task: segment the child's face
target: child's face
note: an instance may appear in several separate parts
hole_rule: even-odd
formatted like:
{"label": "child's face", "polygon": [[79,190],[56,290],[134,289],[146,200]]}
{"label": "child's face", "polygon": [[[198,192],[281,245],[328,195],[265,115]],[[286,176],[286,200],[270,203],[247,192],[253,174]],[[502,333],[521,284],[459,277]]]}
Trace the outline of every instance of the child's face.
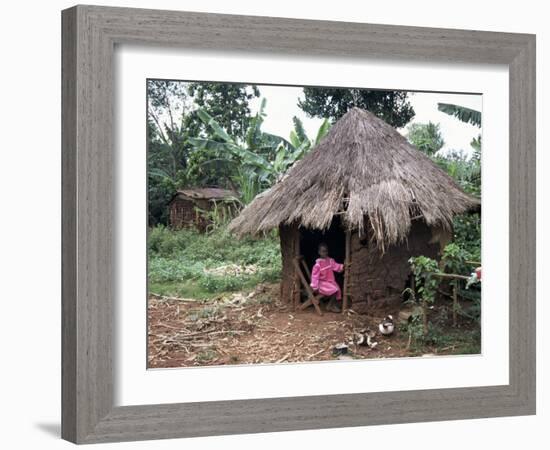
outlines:
{"label": "child's face", "polygon": [[328,250],[328,248],[324,246],[321,246],[318,251],[319,256],[322,258],[327,258],[329,253]]}

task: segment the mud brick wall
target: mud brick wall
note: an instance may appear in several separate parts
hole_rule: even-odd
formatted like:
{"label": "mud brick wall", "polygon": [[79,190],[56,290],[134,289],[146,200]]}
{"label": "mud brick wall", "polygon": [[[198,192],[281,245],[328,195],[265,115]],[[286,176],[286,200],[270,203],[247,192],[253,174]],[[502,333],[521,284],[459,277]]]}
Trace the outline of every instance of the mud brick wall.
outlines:
{"label": "mud brick wall", "polygon": [[204,200],[193,201],[180,198],[175,198],[170,204],[169,208],[170,226],[173,228],[178,229],[186,227],[196,227],[203,232],[209,222],[207,219],[196,211],[195,207],[205,210],[211,209],[211,206],[209,202]]}
{"label": "mud brick wall", "polygon": [[401,292],[407,287],[407,283],[410,272],[409,257],[423,255],[433,258],[439,258],[440,245],[439,240],[433,238],[434,234],[428,226],[421,222],[414,222],[408,240],[401,244],[389,247],[384,254],[368,238],[360,239],[357,233],[353,233],[351,241],[352,265],[350,269],[350,291],[352,304],[370,307],[384,306],[390,303],[399,302]]}
{"label": "mud brick wall", "polygon": [[177,229],[188,226],[193,224],[195,220],[195,215],[194,204],[192,201],[176,198],[171,202],[170,207],[170,223],[171,227]]}

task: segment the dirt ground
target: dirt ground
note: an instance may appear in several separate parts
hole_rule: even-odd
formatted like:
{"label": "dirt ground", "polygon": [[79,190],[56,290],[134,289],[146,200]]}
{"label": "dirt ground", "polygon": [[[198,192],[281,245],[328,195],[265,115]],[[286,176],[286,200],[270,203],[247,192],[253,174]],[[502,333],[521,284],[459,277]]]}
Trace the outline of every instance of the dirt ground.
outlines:
{"label": "dirt ground", "polygon": [[[149,367],[155,368],[237,364],[299,362],[339,359],[381,358],[411,356],[408,346],[408,335],[399,331],[397,324],[395,332],[390,336],[384,336],[377,332],[373,340],[378,343],[374,348],[353,343],[356,333],[368,329],[375,331],[386,314],[392,313],[397,320],[399,311],[370,311],[368,315],[357,314],[352,310],[345,314],[325,312],[323,316],[317,315],[312,307],[302,311],[294,311],[292,307],[278,302],[278,285],[262,285],[249,294],[236,293],[228,297],[202,302],[191,300],[152,296],[149,301],[148,316],[148,355]],[[347,355],[335,355],[333,351],[335,346],[342,343],[349,345]]]}

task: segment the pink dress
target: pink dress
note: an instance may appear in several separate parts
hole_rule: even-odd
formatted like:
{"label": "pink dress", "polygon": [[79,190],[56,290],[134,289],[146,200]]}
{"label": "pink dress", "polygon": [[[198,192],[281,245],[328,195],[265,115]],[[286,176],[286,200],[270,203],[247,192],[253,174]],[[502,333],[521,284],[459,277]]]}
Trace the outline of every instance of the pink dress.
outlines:
{"label": "pink dress", "polygon": [[325,296],[330,296],[335,294],[337,300],[341,300],[341,291],[339,286],[334,277],[334,272],[342,272],[344,267],[343,264],[336,263],[333,258],[318,258],[312,270],[310,286],[316,291]]}

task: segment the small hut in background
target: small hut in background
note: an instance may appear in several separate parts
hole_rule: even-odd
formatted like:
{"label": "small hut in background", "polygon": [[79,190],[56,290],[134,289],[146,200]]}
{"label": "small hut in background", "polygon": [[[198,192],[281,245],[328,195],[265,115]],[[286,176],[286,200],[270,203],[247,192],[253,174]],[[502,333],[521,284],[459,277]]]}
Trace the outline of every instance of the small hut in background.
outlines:
{"label": "small hut in background", "polygon": [[387,302],[399,301],[401,293],[407,285],[410,274],[409,257],[421,255],[437,258],[441,250],[452,239],[452,220],[455,215],[480,207],[480,201],[462,191],[455,181],[390,125],[369,112],[354,107],[337,121],[322,141],[290,169],[282,180],[255,198],[229,226],[237,235],[261,233],[274,228],[279,228],[282,254],[281,299],[299,305],[304,286],[300,279],[301,266],[310,271],[317,257],[317,247],[320,242],[328,243],[332,258],[347,265],[344,275],[338,279],[344,294],[344,305],[382,306]]}
{"label": "small hut in background", "polygon": [[178,229],[188,227],[194,227],[203,232],[209,225],[213,223],[214,217],[224,220],[234,217],[238,209],[238,201],[234,192],[229,190],[209,187],[211,188],[189,188],[176,191],[169,204],[169,223],[172,228]]}

